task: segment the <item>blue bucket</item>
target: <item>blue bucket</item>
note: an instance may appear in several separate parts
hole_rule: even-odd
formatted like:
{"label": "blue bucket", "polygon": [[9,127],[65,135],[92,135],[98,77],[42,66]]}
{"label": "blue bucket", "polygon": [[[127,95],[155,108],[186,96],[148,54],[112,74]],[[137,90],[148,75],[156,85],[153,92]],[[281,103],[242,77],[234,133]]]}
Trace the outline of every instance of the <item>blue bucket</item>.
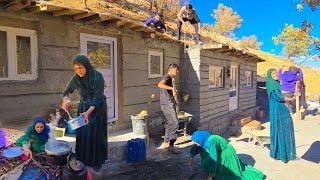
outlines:
{"label": "blue bucket", "polygon": [[129,163],[136,163],[147,160],[146,159],[146,142],[145,140],[140,138],[135,138],[137,139],[132,139],[127,142],[127,148],[126,161]]}

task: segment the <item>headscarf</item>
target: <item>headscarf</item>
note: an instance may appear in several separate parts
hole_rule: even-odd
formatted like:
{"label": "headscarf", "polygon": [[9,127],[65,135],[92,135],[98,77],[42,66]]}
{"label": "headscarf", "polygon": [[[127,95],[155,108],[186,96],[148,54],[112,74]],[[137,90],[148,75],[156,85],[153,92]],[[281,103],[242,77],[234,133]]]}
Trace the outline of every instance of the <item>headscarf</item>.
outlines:
{"label": "headscarf", "polygon": [[89,60],[85,55],[79,54],[80,55],[76,55],[74,59],[73,64],[80,64],[84,66],[86,70],[86,73],[84,77],[81,77],[76,74],[75,77],[76,78],[79,80],[81,87],[82,94],[85,95],[93,96],[94,92],[94,84],[95,74],[95,70],[91,64]]}
{"label": "headscarf", "polygon": [[276,70],[274,69],[269,69],[267,72],[266,88],[267,90],[268,97],[270,97],[271,92],[274,90],[279,90],[281,86],[280,87],[280,82],[278,80],[274,80],[272,77],[272,72]]}
{"label": "headscarf", "polygon": [[199,144],[201,148],[206,149],[206,144],[209,138],[212,134],[209,131],[199,130],[195,132],[194,132],[191,139],[193,139],[191,140]]}
{"label": "headscarf", "polygon": [[[38,118],[34,118],[33,121],[32,127],[35,133],[38,137],[41,140],[39,141],[45,142],[47,141],[49,137],[50,127],[46,124],[45,119],[41,117],[36,117]],[[44,127],[43,131],[41,133],[37,133],[35,129],[35,127],[37,123],[43,123]]]}

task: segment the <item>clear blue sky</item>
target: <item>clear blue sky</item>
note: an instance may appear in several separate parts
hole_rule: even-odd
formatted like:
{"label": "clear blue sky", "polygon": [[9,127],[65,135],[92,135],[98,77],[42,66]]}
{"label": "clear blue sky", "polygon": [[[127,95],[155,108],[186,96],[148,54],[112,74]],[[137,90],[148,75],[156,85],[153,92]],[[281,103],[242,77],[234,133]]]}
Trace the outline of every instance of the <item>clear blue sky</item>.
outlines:
{"label": "clear blue sky", "polygon": [[272,36],[275,36],[279,34],[286,24],[293,24],[295,27],[299,27],[304,20],[307,19],[313,23],[314,27],[312,34],[320,38],[320,9],[313,12],[306,4],[300,13],[296,8],[297,3],[301,0],[188,0],[195,8],[202,23],[209,23],[214,24],[214,20],[212,16],[210,16],[217,7],[219,3],[221,3],[231,8],[241,16],[243,20],[241,27],[235,32],[236,37],[240,38],[244,36],[248,36],[253,34],[257,36],[258,41],[263,43],[261,49],[268,52],[271,52],[278,55],[282,55],[282,45],[275,46],[272,40]]}

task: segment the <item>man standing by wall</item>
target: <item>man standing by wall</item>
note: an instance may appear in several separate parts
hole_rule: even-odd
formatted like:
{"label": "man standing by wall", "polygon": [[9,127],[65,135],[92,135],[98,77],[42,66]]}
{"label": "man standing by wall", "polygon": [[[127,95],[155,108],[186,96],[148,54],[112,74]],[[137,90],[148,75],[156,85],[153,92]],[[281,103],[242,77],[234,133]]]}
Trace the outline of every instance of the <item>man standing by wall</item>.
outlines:
{"label": "man standing by wall", "polygon": [[160,100],[161,108],[165,116],[165,121],[164,125],[165,131],[165,136],[164,141],[160,148],[163,149],[168,149],[172,151],[174,153],[180,153],[181,151],[175,147],[174,148],[174,144],[177,138],[176,132],[178,129],[178,124],[179,126],[178,119],[176,109],[176,103],[174,99],[174,97],[178,92],[178,91],[174,89],[173,85],[172,80],[177,74],[179,69],[177,64],[169,64],[168,67],[168,73],[163,76],[161,80],[158,84],[158,86],[160,89]]}

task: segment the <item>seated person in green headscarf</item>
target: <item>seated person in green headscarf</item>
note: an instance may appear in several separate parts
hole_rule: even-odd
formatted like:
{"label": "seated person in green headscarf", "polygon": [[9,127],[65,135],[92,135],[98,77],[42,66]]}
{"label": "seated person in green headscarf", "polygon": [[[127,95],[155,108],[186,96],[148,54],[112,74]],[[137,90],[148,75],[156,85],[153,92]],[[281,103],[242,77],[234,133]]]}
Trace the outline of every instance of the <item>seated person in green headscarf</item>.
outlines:
{"label": "seated person in green headscarf", "polygon": [[22,158],[28,158],[31,152],[32,151],[36,153],[43,152],[45,149],[45,145],[49,139],[49,135],[50,129],[48,125],[46,125],[45,119],[41,117],[38,117],[33,120],[33,125],[29,126],[24,135],[17,140],[16,143],[17,146],[23,147],[25,157]]}

